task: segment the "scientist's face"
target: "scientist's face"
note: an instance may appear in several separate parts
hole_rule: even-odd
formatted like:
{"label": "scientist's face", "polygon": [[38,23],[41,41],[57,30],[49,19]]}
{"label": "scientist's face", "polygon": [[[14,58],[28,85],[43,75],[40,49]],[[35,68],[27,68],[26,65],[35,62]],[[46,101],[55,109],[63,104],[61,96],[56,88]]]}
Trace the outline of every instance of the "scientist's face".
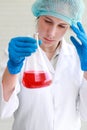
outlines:
{"label": "scientist's face", "polygon": [[63,37],[70,25],[64,21],[61,20],[52,16],[40,16],[37,23],[37,30],[39,34],[39,39],[43,40],[42,41],[42,47],[50,47],[58,45],[59,42]]}

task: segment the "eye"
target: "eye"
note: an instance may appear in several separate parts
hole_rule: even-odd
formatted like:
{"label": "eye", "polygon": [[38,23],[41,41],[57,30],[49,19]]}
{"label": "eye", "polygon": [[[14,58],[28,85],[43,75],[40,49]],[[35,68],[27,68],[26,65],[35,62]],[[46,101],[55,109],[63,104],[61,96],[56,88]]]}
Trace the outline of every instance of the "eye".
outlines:
{"label": "eye", "polygon": [[67,27],[63,25],[59,25],[60,28],[65,28]]}
{"label": "eye", "polygon": [[48,20],[45,20],[45,22],[51,24],[52,22]]}
{"label": "eye", "polygon": [[65,25],[57,25],[61,28],[67,28],[69,26]]}

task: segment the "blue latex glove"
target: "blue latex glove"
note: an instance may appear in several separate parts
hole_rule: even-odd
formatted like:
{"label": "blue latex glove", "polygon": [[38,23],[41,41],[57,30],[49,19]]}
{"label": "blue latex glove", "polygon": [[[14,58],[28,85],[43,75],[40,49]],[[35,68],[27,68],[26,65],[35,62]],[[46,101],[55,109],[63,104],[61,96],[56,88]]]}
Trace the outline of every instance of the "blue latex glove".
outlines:
{"label": "blue latex glove", "polygon": [[[12,74],[16,74],[20,72],[23,65],[23,60],[24,62],[25,57],[29,56],[34,52],[36,51],[37,47],[36,40],[34,38],[26,37],[18,37],[11,39],[11,40],[8,47],[9,57],[8,64],[7,62],[7,67],[10,73]],[[41,41],[40,42],[41,44]]]}
{"label": "blue latex glove", "polygon": [[71,28],[73,30],[77,37],[80,41],[76,40],[77,39],[72,36],[70,38],[73,43],[75,46],[79,56],[81,64],[81,68],[83,71],[87,71],[87,36],[83,27],[81,23],[79,21],[77,24],[77,27],[72,25]]}

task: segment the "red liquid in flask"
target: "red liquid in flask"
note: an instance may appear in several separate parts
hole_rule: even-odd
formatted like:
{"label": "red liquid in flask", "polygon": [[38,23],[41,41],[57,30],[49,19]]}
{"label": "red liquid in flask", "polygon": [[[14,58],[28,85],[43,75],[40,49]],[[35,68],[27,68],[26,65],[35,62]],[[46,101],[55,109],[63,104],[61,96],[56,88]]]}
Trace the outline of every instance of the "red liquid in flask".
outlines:
{"label": "red liquid in flask", "polygon": [[48,73],[47,73],[43,71],[26,71],[28,72],[24,72],[23,77],[23,78],[22,82],[25,87],[30,88],[38,88],[45,87],[50,85],[52,81]]}

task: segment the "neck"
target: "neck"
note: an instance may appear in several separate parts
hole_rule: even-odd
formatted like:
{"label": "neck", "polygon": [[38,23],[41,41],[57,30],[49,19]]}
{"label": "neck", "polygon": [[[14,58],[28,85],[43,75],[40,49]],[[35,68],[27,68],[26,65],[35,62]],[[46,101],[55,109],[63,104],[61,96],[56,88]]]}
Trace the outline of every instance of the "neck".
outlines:
{"label": "neck", "polygon": [[52,47],[54,46],[47,48],[42,47],[42,48],[46,54],[49,60],[51,60],[51,59],[53,56],[57,48],[60,48],[60,42],[57,44],[57,46]]}

